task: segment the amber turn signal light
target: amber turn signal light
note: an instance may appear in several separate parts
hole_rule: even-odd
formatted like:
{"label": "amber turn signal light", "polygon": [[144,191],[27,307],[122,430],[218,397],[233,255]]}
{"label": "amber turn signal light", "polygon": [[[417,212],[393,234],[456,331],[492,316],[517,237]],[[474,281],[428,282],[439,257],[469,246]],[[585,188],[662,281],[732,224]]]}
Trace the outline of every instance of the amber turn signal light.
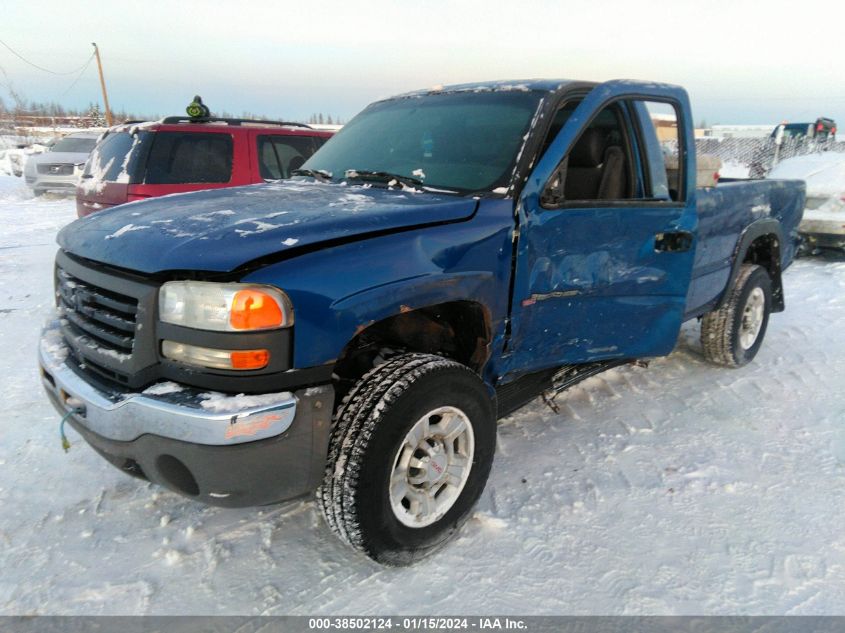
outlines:
{"label": "amber turn signal light", "polygon": [[215,349],[196,346],[165,340],[162,343],[162,355],[167,358],[195,366],[223,369],[250,370],[262,369],[269,364],[270,352],[265,349],[240,350]]}
{"label": "amber turn signal light", "polygon": [[258,349],[260,350],[234,351],[231,352],[231,365],[233,369],[245,370],[256,369],[260,369],[266,366],[269,362],[270,354],[268,350],[264,349]]}
{"label": "amber turn signal light", "polygon": [[282,310],[274,297],[260,290],[254,289],[239,290],[234,296],[230,311],[230,325],[237,330],[253,330],[280,327],[285,325],[285,318]]}

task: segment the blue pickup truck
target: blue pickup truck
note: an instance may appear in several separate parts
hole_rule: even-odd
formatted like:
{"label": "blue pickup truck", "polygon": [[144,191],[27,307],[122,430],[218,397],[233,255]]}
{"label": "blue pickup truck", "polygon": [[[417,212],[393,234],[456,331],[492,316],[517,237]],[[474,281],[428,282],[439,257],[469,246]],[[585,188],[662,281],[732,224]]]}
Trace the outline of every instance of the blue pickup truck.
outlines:
{"label": "blue pickup truck", "polygon": [[639,82],[528,81],[440,87],[372,103],[308,160],[291,180],[133,202],[77,220],[61,231],[55,270],[57,317],[44,328],[40,346],[41,373],[48,396],[66,421],[101,455],[121,470],[203,502],[224,506],[263,505],[314,492],[329,527],[350,545],[383,564],[408,564],[438,549],[458,530],[482,492],[493,462],[497,419],[541,395],[550,395],[606,369],[673,351],[683,321],[700,318],[704,356],[715,363],[733,368],[751,362],[762,344],[770,313],[784,310],[783,272],[795,254],[805,189],[800,181],[746,181],[697,189],[692,117],[687,93],[676,86]]}

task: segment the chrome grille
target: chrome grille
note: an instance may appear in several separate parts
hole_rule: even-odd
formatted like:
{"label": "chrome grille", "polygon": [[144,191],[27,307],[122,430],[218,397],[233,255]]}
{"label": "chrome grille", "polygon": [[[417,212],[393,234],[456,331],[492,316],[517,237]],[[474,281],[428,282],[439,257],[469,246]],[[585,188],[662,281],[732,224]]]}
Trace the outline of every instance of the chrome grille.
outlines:
{"label": "chrome grille", "polygon": [[39,174],[50,175],[73,175],[74,171],[74,165],[70,164],[37,164],[37,170]]}
{"label": "chrome grille", "polygon": [[61,268],[57,268],[57,292],[60,314],[77,333],[88,338],[98,348],[107,353],[112,352],[119,355],[132,355],[138,307],[137,299],[98,287],[78,279]]}

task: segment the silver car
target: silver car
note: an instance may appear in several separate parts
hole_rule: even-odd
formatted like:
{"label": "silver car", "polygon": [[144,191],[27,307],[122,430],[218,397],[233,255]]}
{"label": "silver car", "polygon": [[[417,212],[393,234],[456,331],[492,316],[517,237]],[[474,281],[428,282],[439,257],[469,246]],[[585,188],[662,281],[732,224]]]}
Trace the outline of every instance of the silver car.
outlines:
{"label": "silver car", "polygon": [[40,195],[48,191],[74,192],[81,169],[95,145],[100,133],[96,132],[81,132],[69,134],[58,141],[47,152],[30,156],[25,165],[24,174],[27,185],[32,188],[35,195]]}

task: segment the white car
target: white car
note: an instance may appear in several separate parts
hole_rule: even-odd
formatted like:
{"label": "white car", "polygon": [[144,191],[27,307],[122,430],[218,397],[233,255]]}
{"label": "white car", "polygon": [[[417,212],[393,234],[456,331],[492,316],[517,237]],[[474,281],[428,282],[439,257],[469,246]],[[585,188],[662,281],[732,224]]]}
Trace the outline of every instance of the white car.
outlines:
{"label": "white car", "polygon": [[768,174],[768,178],[800,179],[806,181],[807,193],[805,211],[799,230],[805,240],[805,249],[812,251],[823,248],[845,249],[845,153],[824,152],[787,159],[777,164]]}
{"label": "white car", "polygon": [[93,149],[100,134],[96,132],[80,132],[70,134],[57,141],[47,152],[30,156],[25,165],[24,172],[26,183],[33,191],[37,195],[50,191],[74,192],[83,165]]}

